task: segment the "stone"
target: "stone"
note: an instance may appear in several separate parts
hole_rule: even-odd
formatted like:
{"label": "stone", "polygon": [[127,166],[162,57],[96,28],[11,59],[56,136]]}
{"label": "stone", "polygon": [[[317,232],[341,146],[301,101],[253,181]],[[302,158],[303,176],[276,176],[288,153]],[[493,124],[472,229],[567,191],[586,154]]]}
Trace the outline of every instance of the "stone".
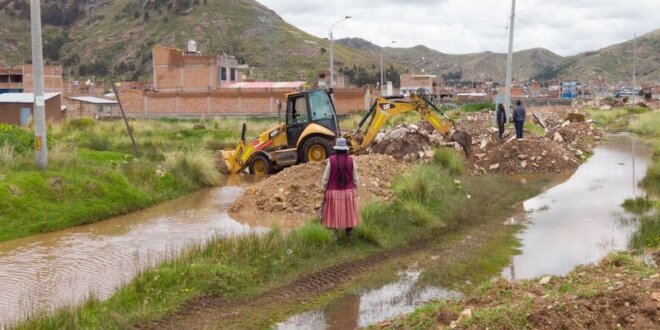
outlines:
{"label": "stone", "polygon": [[450,325],[449,326],[450,329],[454,329],[458,326],[457,325],[456,321],[451,321]]}
{"label": "stone", "polygon": [[538,284],[542,285],[546,285],[550,283],[552,277],[550,276],[544,276],[539,280]]}
{"label": "stone", "polygon": [[567,121],[574,122],[583,122],[586,120],[586,116],[584,114],[578,113],[569,113],[566,118]]}
{"label": "stone", "polygon": [[432,158],[434,156],[435,152],[435,150],[429,150],[425,151],[425,157],[430,158]]}
{"label": "stone", "polygon": [[526,168],[527,164],[527,162],[523,160],[520,165],[522,168]]}
{"label": "stone", "polygon": [[561,125],[562,128],[564,128],[570,124],[571,122],[567,120],[568,121],[563,122]]}
{"label": "stone", "polygon": [[563,155],[562,158],[564,161],[568,161],[569,159],[569,157],[565,155]]}
{"label": "stone", "polygon": [[384,132],[380,132],[375,136],[374,141],[375,143],[379,143],[383,141],[387,136]]}
{"label": "stone", "polygon": [[495,163],[497,164],[493,164],[489,166],[489,170],[494,170],[499,168],[499,163]]}
{"label": "stone", "polygon": [[472,318],[473,311],[472,308],[467,308],[461,312],[457,321],[458,322],[464,321],[469,319]]}
{"label": "stone", "polygon": [[527,155],[521,154],[522,155],[518,155],[518,158],[521,160],[525,160],[527,157]]}
{"label": "stone", "polygon": [[564,140],[562,136],[559,132],[554,132],[553,137],[552,136],[553,141],[558,142],[563,142]]}
{"label": "stone", "polygon": [[412,124],[408,126],[409,129],[413,131],[417,131],[419,130],[419,126],[414,124]]}
{"label": "stone", "polygon": [[488,145],[488,141],[485,139],[483,139],[480,144],[480,149],[482,149],[482,150]]}
{"label": "stone", "polygon": [[484,153],[481,153],[473,155],[478,159],[482,159],[483,158],[488,154]]}
{"label": "stone", "polygon": [[583,152],[582,151],[578,149],[578,150],[575,151],[575,154],[578,156],[582,156],[583,154]]}
{"label": "stone", "polygon": [[525,185],[527,184],[527,180],[524,178],[523,177],[520,181],[520,184]]}
{"label": "stone", "polygon": [[399,128],[395,129],[389,133],[389,138],[393,140],[396,140],[404,138],[407,133],[407,130],[404,128]]}

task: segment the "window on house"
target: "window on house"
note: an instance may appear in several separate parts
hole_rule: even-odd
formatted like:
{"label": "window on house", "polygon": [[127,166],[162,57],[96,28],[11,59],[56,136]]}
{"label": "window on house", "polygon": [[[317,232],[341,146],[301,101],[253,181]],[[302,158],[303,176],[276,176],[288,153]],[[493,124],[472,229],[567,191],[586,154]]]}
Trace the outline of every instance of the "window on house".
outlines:
{"label": "window on house", "polygon": [[221,81],[226,81],[227,79],[227,74],[226,67],[221,67],[220,73],[220,77]]}

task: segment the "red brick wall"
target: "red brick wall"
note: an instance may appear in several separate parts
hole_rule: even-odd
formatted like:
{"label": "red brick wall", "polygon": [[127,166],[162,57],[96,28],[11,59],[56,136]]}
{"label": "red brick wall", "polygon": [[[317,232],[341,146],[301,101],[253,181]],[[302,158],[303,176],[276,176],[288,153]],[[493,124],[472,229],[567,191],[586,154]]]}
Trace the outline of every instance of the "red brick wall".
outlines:
{"label": "red brick wall", "polygon": [[[20,109],[25,107],[33,109],[33,103],[0,103],[0,122],[9,124],[20,125]],[[61,97],[54,97],[46,100],[46,121],[59,121],[63,118],[61,110]]]}
{"label": "red brick wall", "polygon": [[[286,94],[293,91],[288,89],[217,89],[209,92],[148,92],[132,90],[128,91],[119,91],[119,96],[125,111],[132,116],[167,116],[238,115],[242,114],[247,115],[277,115],[277,99],[281,100],[283,104],[283,111],[286,103]],[[365,89],[340,89],[335,91],[334,97],[335,105],[338,113],[348,113],[365,110]]]}
{"label": "red brick wall", "polygon": [[154,83],[154,89],[162,91],[187,90],[199,91],[202,90],[214,89],[218,87],[218,67],[217,58],[213,56],[186,56],[182,55],[180,50],[176,49],[159,46],[154,46],[153,51]]}

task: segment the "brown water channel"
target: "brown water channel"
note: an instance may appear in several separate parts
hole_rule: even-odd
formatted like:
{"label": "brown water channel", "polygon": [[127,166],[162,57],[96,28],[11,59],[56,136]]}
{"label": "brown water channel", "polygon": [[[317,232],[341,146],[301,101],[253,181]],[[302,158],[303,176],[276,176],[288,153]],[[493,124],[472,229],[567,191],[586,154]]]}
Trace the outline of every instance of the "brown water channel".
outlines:
{"label": "brown water channel", "polygon": [[[526,227],[517,237],[522,242],[521,254],[512,257],[511,265],[505,268],[501,275],[507,278],[522,279],[545,275],[564,275],[577,265],[595,262],[611,251],[625,249],[637,226],[635,221],[621,221],[627,215],[620,205],[627,198],[644,194],[636,185],[643,177],[650,162],[651,149],[637,143],[634,151],[631,137],[627,135],[611,135],[606,143],[596,148],[594,155],[586,162],[566,181],[525,202],[523,211],[513,217],[506,224],[524,223]],[[424,302],[457,297],[461,293],[443,288],[441,284],[427,280],[430,275],[419,281],[426,271],[437,271],[442,265],[434,265],[412,271],[409,270],[399,273],[396,281],[380,285],[371,283],[367,286],[356,289],[315,309],[297,315],[273,326],[279,330],[306,329],[354,329],[389,319],[401,314],[409,313]]]}
{"label": "brown water channel", "polygon": [[243,234],[255,230],[262,230],[235,222],[226,213],[227,206],[241,194],[242,188],[235,186],[225,186],[220,188],[206,190],[144,210],[92,224],[51,233],[32,236],[0,244],[0,329],[5,325],[13,323],[34,311],[50,311],[63,305],[78,303],[92,295],[103,299],[108,297],[120,286],[130,281],[139,271],[177,255],[185,248],[208,241],[212,237]]}

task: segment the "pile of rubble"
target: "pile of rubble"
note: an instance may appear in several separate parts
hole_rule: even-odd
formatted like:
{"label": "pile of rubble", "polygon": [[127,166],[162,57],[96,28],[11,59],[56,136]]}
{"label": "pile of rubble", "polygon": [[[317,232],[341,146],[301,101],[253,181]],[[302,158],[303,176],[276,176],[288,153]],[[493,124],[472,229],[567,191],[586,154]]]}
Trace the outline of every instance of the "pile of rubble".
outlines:
{"label": "pile of rubble", "polygon": [[378,133],[371,144],[364,150],[360,153],[367,154],[378,154],[389,155],[399,160],[406,161],[412,161],[422,159],[430,159],[434,154],[434,150],[440,146],[455,146],[454,142],[446,141],[444,136],[435,130],[430,123],[422,121],[418,123],[409,125],[399,124],[394,127]]}
{"label": "pile of rubble", "polygon": [[[302,221],[317,215],[321,206],[322,196],[321,180],[326,164],[322,163],[307,163],[290,167],[247,188],[242,196],[237,199],[229,208],[229,212],[232,218],[253,225],[270,225],[270,221],[276,221],[285,227],[293,227],[299,225]],[[359,197],[362,202],[375,198],[387,201],[393,199],[393,194],[390,188],[391,180],[403,171],[403,164],[390,156],[377,154],[359,155],[354,157],[359,175]]]}
{"label": "pile of rubble", "polygon": [[528,120],[533,121],[546,131],[543,136],[537,136],[532,133],[527,132],[523,141],[516,141],[514,129],[511,124],[507,124],[504,139],[500,141],[494,124],[495,120],[493,111],[482,111],[470,114],[463,118],[457,123],[456,128],[472,133],[474,144],[472,150],[473,156],[469,160],[471,173],[476,175],[491,172],[497,172],[513,174],[520,173],[557,173],[577,168],[582,160],[586,157],[586,153],[592,153],[596,142],[602,138],[600,131],[594,127],[592,122],[586,119],[586,115],[580,111],[561,108],[553,108],[534,111],[528,111]]}

